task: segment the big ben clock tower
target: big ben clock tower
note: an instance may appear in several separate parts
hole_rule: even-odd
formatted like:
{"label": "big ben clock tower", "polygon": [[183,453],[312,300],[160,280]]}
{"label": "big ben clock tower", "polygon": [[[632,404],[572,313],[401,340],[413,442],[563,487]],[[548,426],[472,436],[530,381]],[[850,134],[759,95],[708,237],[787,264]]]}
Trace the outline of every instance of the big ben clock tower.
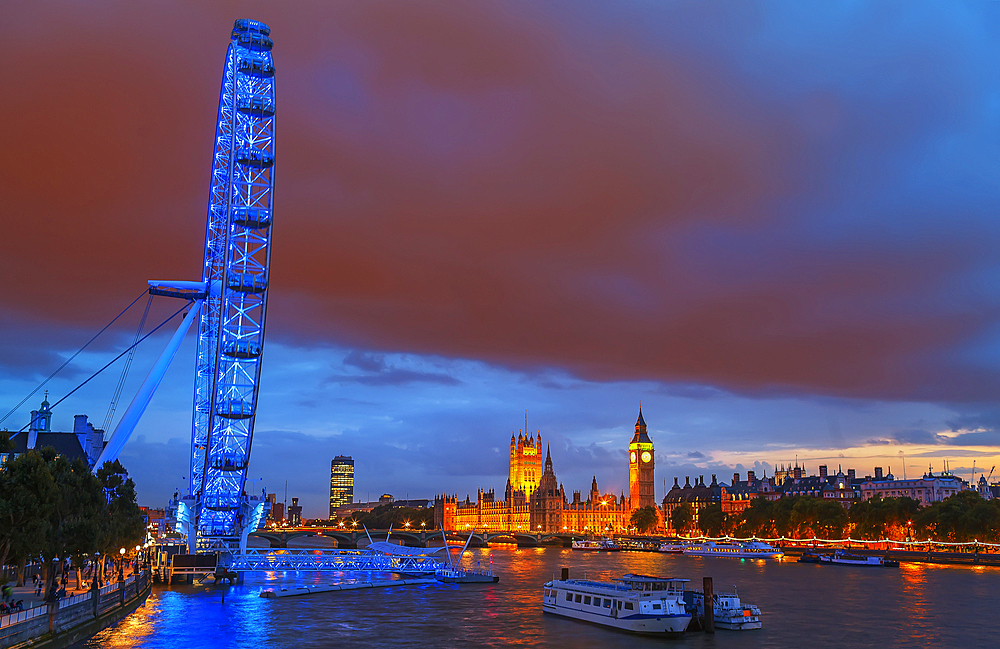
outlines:
{"label": "big ben clock tower", "polygon": [[633,510],[646,506],[655,506],[654,457],[654,447],[647,434],[647,427],[642,415],[641,406],[635,428],[635,433],[629,445],[630,506]]}

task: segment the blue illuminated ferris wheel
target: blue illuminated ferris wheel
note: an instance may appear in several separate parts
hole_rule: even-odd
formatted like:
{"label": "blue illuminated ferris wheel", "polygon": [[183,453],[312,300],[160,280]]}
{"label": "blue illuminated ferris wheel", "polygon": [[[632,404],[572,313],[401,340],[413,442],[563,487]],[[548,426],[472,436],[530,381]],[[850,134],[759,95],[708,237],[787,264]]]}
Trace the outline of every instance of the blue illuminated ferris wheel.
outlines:
{"label": "blue illuminated ferris wheel", "polygon": [[263,348],[268,286],[273,203],[275,147],[275,85],[269,26],[254,20],[236,20],[223,71],[212,167],[203,271],[203,281],[207,289],[199,321],[191,448],[190,496],[194,499],[195,530],[205,536],[237,536],[246,525],[247,509],[244,493],[255,419]]}
{"label": "blue illuminated ferris wheel", "polygon": [[230,550],[245,546],[247,534],[258,526],[265,511],[264,499],[245,492],[260,378],[268,288],[273,205],[275,133],[274,69],[269,26],[244,18],[235,22],[224,66],[214,145],[202,281],[150,281],[149,293],[187,300],[190,308],[114,430],[94,468],[116,459],[134,430],[194,320],[199,319],[194,393],[189,494],[176,502],[177,529],[187,535],[192,553],[198,547]]}

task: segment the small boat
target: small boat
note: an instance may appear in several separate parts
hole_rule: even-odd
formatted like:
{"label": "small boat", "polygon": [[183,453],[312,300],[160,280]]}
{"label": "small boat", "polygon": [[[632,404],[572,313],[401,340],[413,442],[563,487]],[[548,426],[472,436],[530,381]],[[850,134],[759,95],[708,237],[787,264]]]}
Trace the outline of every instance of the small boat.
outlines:
{"label": "small boat", "polygon": [[803,563],[820,563],[822,557],[827,555],[822,553],[808,552],[804,552],[796,562]]}
{"label": "small boat", "polygon": [[675,554],[682,554],[686,546],[680,543],[663,542],[659,548],[659,552]]}
{"label": "small boat", "polygon": [[584,579],[553,580],[544,584],[543,595],[543,612],[602,625],[629,632],[643,634],[679,634],[687,629],[693,615],[685,609],[683,585],[690,580],[627,574],[608,583]]}
{"label": "small boat", "polygon": [[455,568],[438,570],[434,574],[435,579],[444,583],[495,583],[499,582],[499,577],[490,570],[475,570]]}
{"label": "small boat", "polygon": [[830,555],[824,555],[819,558],[819,563],[834,565],[847,565],[877,567],[899,567],[899,561],[886,557],[852,554],[842,550],[838,550]]}
{"label": "small boat", "polygon": [[621,547],[613,541],[608,539],[602,540],[572,540],[572,550],[593,551],[606,551],[604,552],[620,551]]}
{"label": "small boat", "polygon": [[[754,605],[742,603],[734,585],[734,593],[714,593],[714,625],[718,628],[732,630],[749,630],[762,628],[761,615],[760,609]],[[685,591],[684,600],[689,611],[704,617],[704,594],[700,591]]]}
{"label": "small boat", "polygon": [[700,543],[693,543],[684,547],[683,554],[698,556],[718,556],[738,558],[753,558],[757,559],[776,558],[783,556],[783,552],[779,549],[759,541],[750,542],[720,543],[711,541]]}

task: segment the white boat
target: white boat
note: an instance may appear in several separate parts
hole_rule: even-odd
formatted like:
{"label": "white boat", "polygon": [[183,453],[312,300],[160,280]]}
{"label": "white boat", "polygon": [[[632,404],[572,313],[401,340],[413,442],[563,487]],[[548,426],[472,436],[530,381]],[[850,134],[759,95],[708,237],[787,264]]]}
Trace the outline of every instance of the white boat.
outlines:
{"label": "white boat", "polygon": [[698,556],[720,556],[738,558],[753,558],[757,559],[776,558],[783,556],[783,552],[779,549],[759,541],[749,542],[719,543],[710,541],[698,543],[692,543],[683,548],[683,554]]}
{"label": "white boat", "polygon": [[851,554],[843,550],[838,550],[832,554],[826,554],[819,556],[818,563],[836,565],[848,565],[878,567],[898,567],[900,563],[896,560],[890,559],[886,557],[862,555]]}
{"label": "white boat", "polygon": [[455,568],[438,570],[433,574],[436,580],[446,583],[495,583],[499,582],[499,577],[490,570],[476,570]]}
{"label": "white boat", "polygon": [[543,593],[543,612],[598,624],[633,633],[648,634],[677,634],[686,631],[692,616],[685,608],[683,588],[688,579],[666,578],[628,574],[611,582],[572,579],[566,580],[555,580],[545,583]]}
{"label": "white boat", "polygon": [[572,550],[591,551],[603,551],[607,552],[616,551],[620,551],[620,546],[612,540],[606,539],[602,540],[572,540]]}
{"label": "white boat", "polygon": [[[717,628],[732,630],[749,630],[762,628],[761,613],[757,606],[742,603],[734,586],[734,593],[714,593],[714,623]],[[704,594],[699,591],[685,591],[684,600],[689,606],[689,610],[696,611],[699,616],[704,616]]]}

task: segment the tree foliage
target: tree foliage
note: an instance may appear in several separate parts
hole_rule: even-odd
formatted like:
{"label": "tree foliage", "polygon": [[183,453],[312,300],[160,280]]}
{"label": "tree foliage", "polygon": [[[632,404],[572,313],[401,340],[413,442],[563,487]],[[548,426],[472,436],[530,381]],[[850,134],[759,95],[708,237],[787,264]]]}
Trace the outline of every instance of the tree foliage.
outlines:
{"label": "tree foliage", "polygon": [[355,521],[360,529],[363,525],[369,529],[387,529],[391,525],[395,528],[403,528],[406,522],[410,522],[410,529],[421,529],[420,522],[425,523],[425,529],[433,529],[434,510],[430,508],[421,508],[399,507],[389,503],[375,507],[369,512],[356,512],[349,518],[344,519],[345,524],[350,525]]}
{"label": "tree foliage", "polygon": [[700,529],[704,535],[712,537],[718,537],[722,535],[727,528],[727,516],[723,511],[720,503],[713,503],[699,512],[698,523]]}
{"label": "tree foliage", "polygon": [[[81,458],[72,461],[57,455],[51,446],[21,454],[6,463],[0,473],[0,564],[21,563],[26,559],[41,556],[47,566],[52,566],[55,560],[73,558],[78,567],[84,558],[98,551],[109,553],[121,547],[131,547],[141,541],[144,533],[143,518],[135,498],[134,484],[120,463],[106,463],[95,476]],[[47,589],[51,588],[57,575],[55,570],[47,570]]]}
{"label": "tree foliage", "polygon": [[676,534],[685,534],[691,528],[694,521],[694,511],[690,504],[686,503],[681,503],[674,508],[670,514],[670,522]]}
{"label": "tree foliage", "polygon": [[655,531],[659,523],[659,519],[656,508],[652,506],[645,506],[636,509],[631,515],[630,526],[636,528],[639,533],[643,534]]}

